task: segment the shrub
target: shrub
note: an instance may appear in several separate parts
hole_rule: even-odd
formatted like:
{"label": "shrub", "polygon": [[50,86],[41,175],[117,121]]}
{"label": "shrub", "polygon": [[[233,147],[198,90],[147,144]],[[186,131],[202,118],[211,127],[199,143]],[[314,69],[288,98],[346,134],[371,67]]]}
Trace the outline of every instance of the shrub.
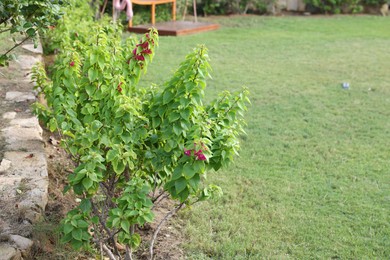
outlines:
{"label": "shrub", "polygon": [[[245,89],[234,94],[223,92],[219,98],[208,105],[203,104],[204,91],[210,68],[208,61],[207,49],[201,45],[188,55],[170,80],[159,87],[154,86],[146,89],[136,87],[140,78],[153,58],[158,41],[157,31],[152,30],[139,40],[135,38],[121,39],[121,28],[111,24],[99,25],[90,25],[89,31],[81,31],[77,37],[69,37],[69,31],[60,44],[61,49],[50,82],[42,66],[34,69],[33,78],[41,92],[46,96],[48,106],[37,103],[33,109],[52,131],[58,130],[62,137],[61,143],[75,161],[75,171],[68,176],[69,184],[65,190],[72,189],[80,199],[80,204],[68,213],[62,224],[63,242],[69,242],[76,250],[82,247],[89,248],[94,244],[113,259],[119,254],[117,241],[125,246],[127,256],[140,245],[141,239],[137,231],[139,227],[154,220],[152,210],[164,196],[169,196],[178,202],[167,216],[168,217],[186,205],[192,205],[222,192],[217,185],[204,186],[203,182],[209,169],[217,170],[231,162],[239,147],[239,136],[243,131],[243,114],[249,101]],[[73,31],[70,21],[66,18],[60,27]],[[151,242],[151,255],[153,255],[153,244],[159,230],[158,228]]]}
{"label": "shrub", "polygon": [[198,8],[200,12],[199,13],[207,16],[208,15],[231,14],[245,14],[250,12],[255,13],[265,13],[267,10],[267,6],[276,2],[277,1],[271,0],[220,0],[216,1],[210,0],[202,0],[199,4]]}
{"label": "shrub", "polygon": [[362,11],[363,10],[361,2],[361,0],[305,0],[308,9],[314,12],[327,13],[335,14],[346,13],[358,13]]}
{"label": "shrub", "polygon": [[89,36],[89,32],[96,22],[107,23],[107,20],[95,21],[94,18],[94,11],[89,5],[89,0],[68,0],[70,5],[62,9],[65,15],[59,20],[57,24],[50,29],[41,40],[45,53],[49,54],[62,49],[69,47],[76,39],[80,41],[85,42],[86,39],[83,39],[83,37]]}

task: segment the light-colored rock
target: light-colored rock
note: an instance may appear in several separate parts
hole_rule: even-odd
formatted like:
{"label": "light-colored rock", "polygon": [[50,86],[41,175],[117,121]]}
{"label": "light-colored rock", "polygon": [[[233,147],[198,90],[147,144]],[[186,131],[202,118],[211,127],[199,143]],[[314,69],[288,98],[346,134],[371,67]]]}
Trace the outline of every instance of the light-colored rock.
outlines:
{"label": "light-colored rock", "polygon": [[43,141],[42,136],[42,132],[41,134],[42,129],[38,129],[30,128],[25,128],[15,125],[3,129],[3,135],[5,138],[6,143],[10,144],[11,143],[21,141],[27,141],[32,140]]}
{"label": "light-colored rock", "polygon": [[43,151],[44,146],[44,142],[40,140],[28,140],[26,141],[20,141],[8,143],[5,146],[5,150],[8,151],[23,151],[31,153],[39,152]]}
{"label": "light-colored rock", "polygon": [[33,153],[33,154],[25,152],[9,151],[11,152],[5,152],[4,158],[12,162],[12,167],[8,170],[13,172],[11,174],[24,178],[36,179],[48,178],[47,169],[47,165],[46,158],[44,153]]}
{"label": "light-colored rock", "polygon": [[[18,186],[22,179],[22,177],[18,176],[0,176],[0,192],[3,191],[7,190],[12,189],[17,186]],[[3,196],[1,197],[4,197],[4,193]],[[8,193],[7,195],[9,195]]]}
{"label": "light-colored rock", "polygon": [[14,248],[10,245],[5,243],[1,243],[3,244],[0,244],[0,260],[14,260],[21,259],[21,255],[19,251]]}
{"label": "light-colored rock", "polygon": [[3,159],[0,164],[0,173],[7,171],[11,166],[11,161],[7,160],[8,159]]}
{"label": "light-colored rock", "polygon": [[[19,119],[27,114],[31,114],[31,110],[25,108],[24,104],[17,110],[0,115],[3,124],[0,133],[1,141],[6,143],[2,147],[4,156],[0,162],[0,233],[9,235],[10,239],[4,240],[0,239],[0,260],[10,260],[29,259],[28,255],[33,242],[28,238],[32,232],[32,224],[41,220],[48,200],[48,178],[46,157],[44,149],[44,142],[42,138],[42,131],[37,118],[32,115],[28,118]],[[35,53],[35,55],[20,55],[16,61],[12,62],[8,68],[10,77],[8,84],[10,90],[0,97],[0,105],[7,105],[14,103],[35,101],[36,97],[31,80],[31,67],[37,62],[42,61],[41,54],[42,48],[34,49],[32,45],[24,45],[23,48]]]}
{"label": "light-colored rock", "polygon": [[23,47],[22,48],[36,54],[43,54],[43,50],[41,45],[38,45],[37,48],[34,48],[34,44],[25,44],[21,46]]}
{"label": "light-colored rock", "polygon": [[42,216],[41,212],[37,212],[32,210],[28,210],[27,212],[26,210],[25,216],[24,214],[26,220],[27,219],[29,222],[34,224],[42,221],[43,220],[43,216]]}
{"label": "light-colored rock", "polygon": [[2,119],[13,119],[15,118],[17,113],[15,112],[7,112],[5,113],[4,113],[2,117],[4,118]]}
{"label": "light-colored rock", "polygon": [[33,241],[27,238],[17,235],[10,235],[10,239],[13,243],[14,242],[18,249],[23,250],[21,251],[29,250],[32,246],[33,245]]}
{"label": "light-colored rock", "polygon": [[45,187],[41,186],[41,187],[33,189],[28,192],[26,197],[36,205],[34,206],[38,206],[40,208],[40,212],[44,210],[46,206],[48,201],[47,190],[47,186]]}
{"label": "light-colored rock", "polygon": [[31,101],[35,101],[36,99],[32,92],[24,92],[14,91],[10,91],[6,93],[6,98],[4,98],[8,101],[18,102]]}
{"label": "light-colored rock", "polygon": [[22,70],[31,70],[31,69],[37,62],[41,62],[42,60],[42,58],[40,56],[36,57],[29,55],[19,55],[17,60]]}
{"label": "light-colored rock", "polygon": [[39,129],[39,132],[42,132],[42,130],[39,124],[39,122],[37,118],[35,117],[30,117],[32,118],[16,119],[11,120],[10,124],[13,125],[17,125],[21,127],[28,128],[35,128]]}

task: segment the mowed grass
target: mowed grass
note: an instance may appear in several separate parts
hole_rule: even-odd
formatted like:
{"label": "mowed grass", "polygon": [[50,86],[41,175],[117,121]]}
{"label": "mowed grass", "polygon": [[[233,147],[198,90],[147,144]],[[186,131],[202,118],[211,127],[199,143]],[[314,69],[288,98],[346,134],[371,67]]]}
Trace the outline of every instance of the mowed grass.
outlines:
{"label": "mowed grass", "polygon": [[[249,16],[213,18],[222,25],[218,31],[180,37],[161,37],[156,56],[142,84],[160,83],[167,79],[189,51],[199,42],[208,46],[214,78],[208,81],[206,100],[217,97],[217,93],[225,89],[234,90],[246,85],[251,93],[252,104],[247,114],[247,136],[243,136],[241,154],[234,164],[220,172],[210,172],[207,182],[219,184],[224,189],[224,196],[217,200],[201,203],[181,213],[180,218],[186,223],[183,229],[186,239],[183,244],[188,259],[259,259],[263,258],[284,259],[390,259],[390,18],[370,16],[290,17],[271,17]],[[341,82],[350,82],[350,89],[346,90],[341,87]]]}

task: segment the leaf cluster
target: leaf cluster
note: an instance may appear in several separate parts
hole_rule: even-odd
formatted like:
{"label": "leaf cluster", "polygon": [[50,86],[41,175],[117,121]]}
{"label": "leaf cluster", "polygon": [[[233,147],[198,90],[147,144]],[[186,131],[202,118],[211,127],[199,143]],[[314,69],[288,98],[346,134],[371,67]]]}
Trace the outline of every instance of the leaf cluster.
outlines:
{"label": "leaf cluster", "polygon": [[[38,43],[38,36],[39,34],[43,35],[47,31],[49,27],[54,26],[63,14],[60,7],[67,4],[67,0],[21,0],[17,1],[13,0],[2,0],[0,3],[0,33],[21,34],[25,38],[20,42],[22,43],[29,39],[34,41],[36,47]],[[15,46],[0,56],[0,66],[7,65],[10,58],[11,58],[9,54],[12,50],[20,45],[14,38]]]}
{"label": "leaf cluster", "polygon": [[[71,155],[76,165],[74,172],[68,176],[69,183],[67,190],[71,189],[82,199],[77,208],[69,212],[63,223],[63,242],[69,242],[76,248],[89,247],[91,242],[110,244],[115,254],[119,254],[116,241],[132,249],[140,245],[140,237],[136,229],[154,220],[152,209],[165,192],[182,205],[195,203],[223,193],[217,185],[206,186],[202,184],[208,170],[217,170],[231,162],[239,147],[239,137],[243,132],[243,118],[248,102],[248,91],[244,89],[236,93],[223,92],[219,98],[208,105],[203,104],[204,92],[210,68],[206,46],[199,46],[185,58],[170,80],[160,85],[144,89],[136,86],[153,58],[158,42],[158,32],[153,29],[139,39],[131,37],[122,42],[120,26],[107,23],[96,24],[91,20],[88,31],[80,31],[77,37],[53,35],[61,48],[50,80],[42,66],[34,67],[33,78],[39,91],[46,96],[47,106],[35,103],[34,110],[51,131],[59,131],[62,136],[61,144]],[[62,28],[74,28],[67,17],[58,26]]]}

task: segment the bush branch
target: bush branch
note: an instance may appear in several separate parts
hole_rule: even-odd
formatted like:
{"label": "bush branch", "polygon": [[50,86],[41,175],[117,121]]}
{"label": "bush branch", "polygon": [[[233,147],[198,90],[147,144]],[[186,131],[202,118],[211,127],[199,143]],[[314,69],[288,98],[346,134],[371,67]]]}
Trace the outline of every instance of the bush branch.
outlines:
{"label": "bush branch", "polygon": [[154,256],[153,250],[154,244],[158,234],[160,231],[163,224],[176,213],[183,207],[184,203],[184,202],[180,204],[175,208],[169,212],[168,213],[161,221],[157,227],[153,235],[153,237],[151,241],[150,248],[150,260],[153,260],[153,256]]}
{"label": "bush branch", "polygon": [[4,55],[6,55],[16,48],[23,44],[23,43],[32,37],[28,36],[25,38],[20,42],[14,45],[13,47],[3,54]]}

